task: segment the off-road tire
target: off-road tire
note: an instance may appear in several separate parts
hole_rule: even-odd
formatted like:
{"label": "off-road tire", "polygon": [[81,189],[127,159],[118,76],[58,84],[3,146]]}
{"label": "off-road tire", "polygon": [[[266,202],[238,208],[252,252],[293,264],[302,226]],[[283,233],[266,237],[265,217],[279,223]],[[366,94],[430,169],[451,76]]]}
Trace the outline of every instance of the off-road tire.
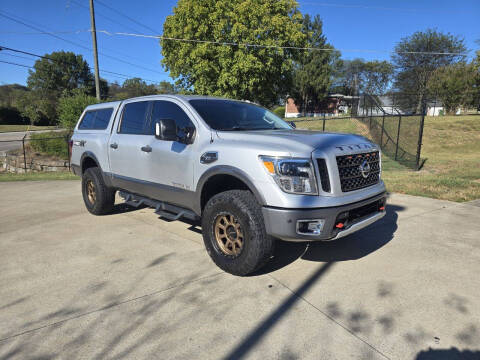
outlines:
{"label": "off-road tire", "polygon": [[[97,167],[87,168],[82,177],[82,193],[85,205],[89,212],[95,215],[103,215],[112,211],[115,200],[115,190],[108,187],[105,184],[101,170]],[[93,183],[95,191],[95,199],[93,202],[89,199],[87,187],[89,182]]]}
{"label": "off-road tire", "polygon": [[[274,250],[274,239],[266,234],[262,211],[260,205],[250,191],[242,190],[231,190],[217,194],[210,199],[203,210],[202,219],[202,232],[206,250],[216,265],[225,271],[234,275],[243,276],[250,274],[264,265],[272,255]],[[215,236],[215,222],[217,218],[226,213],[232,214],[237,219],[242,229],[243,235],[243,247],[239,255],[235,256],[230,256],[221,251],[217,243]]]}

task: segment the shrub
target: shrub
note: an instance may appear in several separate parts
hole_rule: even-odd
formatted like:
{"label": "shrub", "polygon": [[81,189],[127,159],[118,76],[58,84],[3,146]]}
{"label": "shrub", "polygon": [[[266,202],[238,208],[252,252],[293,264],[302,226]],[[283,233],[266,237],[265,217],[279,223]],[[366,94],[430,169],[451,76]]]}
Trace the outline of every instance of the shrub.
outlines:
{"label": "shrub", "polygon": [[78,121],[80,116],[85,108],[89,105],[98,103],[97,98],[81,93],[77,93],[77,94],[60,98],[57,109],[59,117],[59,122],[60,126],[66,129],[73,129]]}
{"label": "shrub", "polygon": [[285,114],[285,106],[277,106],[277,107],[273,109],[273,112],[278,116],[281,118],[284,118]]}
{"label": "shrub", "polygon": [[35,151],[43,154],[68,159],[68,146],[69,132],[47,132],[41,133],[32,134],[29,143],[30,147]]}

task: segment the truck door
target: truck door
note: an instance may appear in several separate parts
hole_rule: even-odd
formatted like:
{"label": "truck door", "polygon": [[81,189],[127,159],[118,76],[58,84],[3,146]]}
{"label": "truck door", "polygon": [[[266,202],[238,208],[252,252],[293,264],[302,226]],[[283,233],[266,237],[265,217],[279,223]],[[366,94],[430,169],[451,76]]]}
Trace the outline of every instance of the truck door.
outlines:
{"label": "truck door", "polygon": [[194,194],[193,183],[194,160],[199,158],[195,151],[195,143],[187,145],[177,141],[165,141],[156,139],[154,135],[155,121],[162,119],[171,119],[175,121],[180,134],[188,128],[193,132],[196,128],[193,121],[186,112],[183,104],[168,100],[157,100],[152,102],[152,109],[150,125],[150,141],[149,145],[152,150],[150,154],[148,166],[144,171],[146,174],[146,180],[152,183],[161,185],[163,200],[169,202],[183,206],[187,206],[188,198]]}
{"label": "truck door", "polygon": [[113,184],[120,188],[133,191],[138,180],[146,180],[148,176],[146,170],[150,157],[150,153],[146,151],[145,147],[148,143],[151,137],[148,133],[149,116],[151,107],[151,101],[137,101],[126,103],[123,107],[119,124],[114,128],[110,137],[108,146],[110,166]]}

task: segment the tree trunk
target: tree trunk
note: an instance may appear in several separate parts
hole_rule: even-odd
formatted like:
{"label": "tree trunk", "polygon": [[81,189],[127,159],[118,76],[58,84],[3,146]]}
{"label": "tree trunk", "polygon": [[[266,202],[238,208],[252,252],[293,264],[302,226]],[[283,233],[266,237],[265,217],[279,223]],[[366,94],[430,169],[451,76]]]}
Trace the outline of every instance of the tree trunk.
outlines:
{"label": "tree trunk", "polygon": [[423,105],[424,95],[423,90],[421,90],[418,95],[418,100],[416,109],[415,113],[418,114],[420,114],[421,113],[423,109]]}

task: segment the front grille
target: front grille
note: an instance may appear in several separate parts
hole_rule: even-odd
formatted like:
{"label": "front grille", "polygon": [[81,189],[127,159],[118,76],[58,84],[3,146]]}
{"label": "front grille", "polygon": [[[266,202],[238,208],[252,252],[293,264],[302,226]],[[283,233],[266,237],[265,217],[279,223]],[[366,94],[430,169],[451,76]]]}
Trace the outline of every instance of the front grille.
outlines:
{"label": "front grille", "polygon": [[[380,162],[378,150],[373,152],[340,156],[336,157],[339,173],[342,191],[347,192],[367,187],[378,183],[380,171]],[[370,169],[370,172],[367,177],[364,177],[361,172],[361,165],[365,163],[369,165]]]}

